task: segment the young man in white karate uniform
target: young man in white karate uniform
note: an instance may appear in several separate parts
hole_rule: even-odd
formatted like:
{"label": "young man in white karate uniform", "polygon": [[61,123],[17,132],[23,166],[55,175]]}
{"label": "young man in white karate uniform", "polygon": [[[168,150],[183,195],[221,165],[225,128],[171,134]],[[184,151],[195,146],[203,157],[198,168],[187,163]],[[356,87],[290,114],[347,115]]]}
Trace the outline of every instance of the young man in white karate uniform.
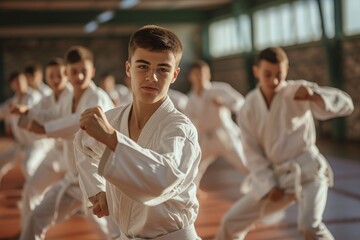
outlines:
{"label": "young man in white karate uniform", "polygon": [[[194,240],[198,239],[194,226],[199,207],[196,195],[196,186],[194,182],[201,154],[197,139],[196,129],[188,118],[177,110],[167,95],[169,87],[176,79],[180,71],[179,64],[183,51],[181,43],[176,35],[167,29],[157,26],[149,25],[141,28],[132,35],[129,44],[129,57],[126,63],[126,73],[130,77],[133,96],[132,104],[111,110],[105,114],[100,107],[89,109],[82,114],[81,121],[81,128],[85,131],[80,131],[75,139],[77,165],[84,191],[93,205],[93,212],[99,217],[110,214],[116,221],[121,232],[121,239]],[[104,179],[106,183],[105,191]]]}
{"label": "young man in white karate uniform", "polygon": [[23,171],[23,173],[26,179],[34,174],[35,171],[46,155],[52,146],[47,139],[41,139],[36,135],[25,130],[18,126],[19,119],[19,115],[13,114],[11,113],[14,107],[18,105],[22,105],[33,106],[41,100],[42,96],[36,91],[29,88],[24,73],[15,72],[10,77],[10,88],[14,91],[15,95],[11,98],[3,105],[2,116],[5,120],[8,125],[9,123],[9,128],[14,138],[14,143],[8,150],[0,155],[0,179],[10,170],[17,160],[20,160],[20,165]]}
{"label": "young man in white karate uniform", "polygon": [[234,205],[225,215],[222,221],[221,228],[216,239],[220,240],[243,239],[254,223],[263,217],[287,207],[295,200],[298,205],[298,227],[305,240],[330,240],[334,239],[322,220],[327,198],[328,186],[332,184],[332,172],[328,163],[315,145],[316,135],[313,118],[322,120],[349,115],[353,110],[353,104],[349,95],[342,91],[331,87],[320,87],[314,83],[303,80],[291,81],[286,81],[288,70],[288,59],[285,52],[280,48],[267,48],[259,53],[253,74],[259,79],[259,85],[247,95],[245,103],[238,115],[238,124],[240,125],[247,163],[251,176],[251,187],[249,193],[238,200]]}
{"label": "young man in white karate uniform", "polygon": [[196,126],[199,134],[199,140],[202,152],[202,159],[200,163],[198,175],[196,181],[199,187],[202,177],[209,165],[215,161],[219,157],[223,157],[245,175],[247,171],[244,161],[242,145],[239,136],[240,132],[239,128],[233,120],[231,115],[240,109],[244,101],[244,97],[227,83],[221,82],[211,82],[211,74],[209,64],[199,59],[190,66],[189,78],[192,84],[192,89],[190,93],[187,105],[184,112]]}
{"label": "young man in white karate uniform", "polygon": [[[71,101],[73,94],[73,89],[67,78],[65,71],[65,64],[62,58],[56,58],[51,60],[50,60],[45,69],[46,82],[51,87],[53,94],[42,98],[42,100],[37,104],[30,108],[27,106],[19,106],[17,110],[21,115],[20,119],[26,126],[26,122],[35,121],[41,124],[45,124],[47,122],[58,118],[61,112],[61,108],[69,104]],[[25,183],[22,191],[21,208],[21,224],[23,229],[27,218],[32,210],[41,202],[46,189],[59,180],[64,176],[66,169],[62,144],[61,139],[53,139],[55,145],[47,154],[45,158],[36,170],[33,176],[30,177]]]}
{"label": "young man in white karate uniform", "polygon": [[[114,106],[111,100],[104,91],[96,87],[92,80],[95,73],[95,69],[93,63],[93,55],[87,48],[80,46],[74,46],[67,51],[65,55],[66,69],[67,76],[73,87],[73,93],[71,98],[60,107],[55,120],[49,121],[43,125],[36,121],[32,121],[28,126],[29,130],[55,138],[62,138],[63,147],[67,169],[65,176],[48,190],[40,204],[32,211],[24,224],[24,228],[21,233],[20,239],[24,240],[39,239],[44,239],[48,228],[58,222],[66,219],[81,209],[83,201],[83,196],[80,189],[77,170],[76,168],[73,144],[73,138],[79,127],[80,115],[87,108],[95,106],[100,106],[105,109],[110,109]],[[90,213],[89,220],[94,221]],[[95,223],[94,226],[99,226]]]}

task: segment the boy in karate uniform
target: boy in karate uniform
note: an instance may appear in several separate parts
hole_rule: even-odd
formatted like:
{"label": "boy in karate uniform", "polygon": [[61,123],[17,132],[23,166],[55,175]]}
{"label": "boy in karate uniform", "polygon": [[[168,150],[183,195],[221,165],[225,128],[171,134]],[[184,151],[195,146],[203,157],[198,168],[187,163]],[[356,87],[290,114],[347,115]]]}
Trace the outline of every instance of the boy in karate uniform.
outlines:
{"label": "boy in karate uniform", "polygon": [[[71,100],[73,93],[73,89],[67,78],[65,71],[65,64],[62,58],[55,58],[48,62],[45,72],[46,81],[51,88],[53,93],[49,96],[43,97],[39,103],[30,108],[27,106],[19,106],[17,110],[22,116],[19,118],[26,122],[34,120],[41,124],[44,124],[49,121],[56,119],[61,111],[60,108],[66,106]],[[21,222],[24,229],[24,225],[29,214],[41,201],[44,193],[47,188],[62,178],[66,170],[63,149],[61,139],[53,139],[55,145],[47,154],[43,161],[32,176],[26,181],[22,191],[21,210]]]}
{"label": "boy in karate uniform", "polygon": [[184,112],[191,120],[197,128],[199,135],[199,140],[202,152],[202,159],[200,163],[198,175],[195,182],[199,185],[202,177],[209,165],[215,161],[219,157],[223,157],[239,170],[241,173],[247,173],[244,161],[242,145],[239,136],[240,132],[239,128],[233,120],[231,115],[240,109],[244,101],[244,97],[227,83],[221,82],[211,82],[211,77],[210,68],[208,64],[202,60],[198,60],[191,65],[189,76],[192,85],[192,89],[189,95],[188,103]]}
{"label": "boy in karate uniform", "polygon": [[[76,132],[79,128],[80,115],[85,109],[95,106],[100,106],[105,109],[109,109],[113,107],[113,103],[104,91],[96,87],[92,80],[95,73],[95,69],[93,63],[93,55],[87,48],[80,46],[74,46],[67,51],[65,55],[66,74],[73,87],[73,93],[70,99],[59,107],[59,112],[56,113],[56,120],[48,121],[43,125],[36,121],[31,121],[28,127],[29,130],[40,134],[45,134],[49,137],[58,138],[62,138],[63,148],[66,167],[66,172],[65,176],[48,190],[40,204],[36,206],[25,221],[21,234],[20,239],[24,240],[39,239],[44,239],[47,231],[50,226],[58,222],[66,219],[82,208],[83,197],[80,189],[75,161],[73,145],[73,138]],[[91,222],[94,219],[90,218]]]}
{"label": "boy in karate uniform", "polygon": [[353,110],[353,104],[349,95],[342,91],[331,87],[320,87],[314,83],[303,80],[286,81],[288,70],[288,59],[284,51],[280,48],[267,48],[259,53],[253,74],[259,79],[259,85],[247,95],[245,103],[238,115],[238,123],[241,129],[246,158],[251,177],[251,187],[249,193],[241,198],[234,205],[225,215],[222,221],[221,227],[216,240],[244,239],[246,234],[254,223],[261,218],[289,206],[295,199],[298,205],[298,227],[305,240],[321,239],[330,240],[334,239],[324,224],[322,218],[326,203],[328,186],[332,184],[332,172],[326,160],[315,145],[316,135],[313,118],[322,120],[349,115]]}
{"label": "boy in karate uniform", "polygon": [[183,52],[181,43],[178,38],[173,32],[161,27],[150,25],[141,28],[132,35],[129,44],[129,58],[125,65],[127,74],[130,78],[133,95],[133,104],[111,110],[105,114],[99,107],[86,110],[81,117],[81,129],[75,139],[77,164],[84,191],[93,205],[93,213],[100,217],[110,214],[116,221],[121,232],[121,239],[196,240],[198,237],[194,227],[199,205],[196,196],[196,186],[194,182],[201,154],[197,139],[197,132],[190,120],[176,109],[167,94],[169,87],[176,79],[180,71],[179,64]]}
{"label": "boy in karate uniform", "polygon": [[22,169],[26,179],[34,174],[35,171],[53,145],[46,139],[42,139],[36,140],[40,137],[25,130],[18,126],[19,119],[19,115],[10,113],[16,106],[21,105],[33,106],[40,101],[42,97],[39,92],[35,91],[28,87],[27,81],[23,73],[15,72],[10,77],[10,88],[14,91],[15,95],[7,101],[2,107],[2,113],[0,117],[4,118],[7,124],[9,124],[9,128],[13,136],[15,141],[11,147],[4,153],[0,154],[0,180],[12,167],[15,163],[17,159],[20,159]]}

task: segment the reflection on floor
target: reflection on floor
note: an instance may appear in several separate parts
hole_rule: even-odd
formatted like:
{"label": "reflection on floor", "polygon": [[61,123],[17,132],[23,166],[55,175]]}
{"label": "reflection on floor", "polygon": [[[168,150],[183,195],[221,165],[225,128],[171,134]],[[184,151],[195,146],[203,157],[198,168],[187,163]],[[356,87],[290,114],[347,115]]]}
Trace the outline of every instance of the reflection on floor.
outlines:
{"label": "reflection on floor", "polygon": [[[360,235],[359,225],[360,221],[360,143],[333,143],[326,141],[319,141],[319,147],[329,161],[334,171],[335,177],[335,186],[330,190],[324,220],[336,239],[343,240],[358,240]],[[208,170],[201,184],[202,189],[207,193],[200,198],[200,213],[196,223],[197,231],[203,240],[209,240],[213,238],[218,229],[221,218],[225,211],[240,197],[239,188],[239,182],[242,177],[230,166],[219,158]],[[20,198],[23,179],[18,166],[5,176],[0,186],[0,239],[17,239],[10,237],[19,234],[19,213],[17,207],[17,202]],[[296,204],[287,209],[284,219],[275,224],[260,226],[249,233],[246,240],[295,240],[302,239],[297,230],[296,223]],[[98,235],[91,227],[87,220],[81,216],[77,215],[62,223],[56,225],[50,229],[46,237],[47,240],[99,239]],[[8,147],[11,142],[1,137],[0,142],[0,153]]]}

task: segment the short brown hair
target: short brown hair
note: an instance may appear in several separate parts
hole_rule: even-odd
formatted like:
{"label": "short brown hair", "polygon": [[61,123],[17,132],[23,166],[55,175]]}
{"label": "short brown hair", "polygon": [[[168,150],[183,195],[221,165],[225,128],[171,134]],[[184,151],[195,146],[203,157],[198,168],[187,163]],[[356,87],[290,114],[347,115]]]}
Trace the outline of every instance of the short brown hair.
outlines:
{"label": "short brown hair", "polygon": [[267,48],[258,53],[256,60],[256,64],[257,66],[260,62],[260,61],[264,60],[275,64],[284,62],[288,63],[288,58],[285,52],[282,48],[278,47],[271,47]]}
{"label": "short brown hair", "polygon": [[21,72],[16,70],[17,71],[12,71],[10,74],[8,79],[9,83],[11,83],[17,78],[24,73]]}
{"label": "short brown hair", "polygon": [[58,58],[54,58],[49,61],[46,65],[46,67],[55,66],[64,66],[65,64],[64,60],[62,58],[56,57]]}
{"label": "short brown hair", "polygon": [[87,48],[82,46],[73,46],[66,51],[64,59],[66,64],[71,64],[76,63],[82,61],[88,60],[93,63],[94,61],[93,55],[91,51]]}
{"label": "short brown hair", "polygon": [[131,36],[128,47],[128,60],[130,61],[132,56],[137,48],[141,48],[146,49],[152,51],[170,51],[174,54],[176,61],[177,66],[180,61],[183,51],[182,45],[178,37],[174,33],[167,29],[159,26],[153,25],[146,25],[138,30]]}
{"label": "short brown hair", "polygon": [[33,74],[38,71],[42,71],[42,67],[40,63],[32,61],[26,64],[24,69],[24,73],[29,74]]}

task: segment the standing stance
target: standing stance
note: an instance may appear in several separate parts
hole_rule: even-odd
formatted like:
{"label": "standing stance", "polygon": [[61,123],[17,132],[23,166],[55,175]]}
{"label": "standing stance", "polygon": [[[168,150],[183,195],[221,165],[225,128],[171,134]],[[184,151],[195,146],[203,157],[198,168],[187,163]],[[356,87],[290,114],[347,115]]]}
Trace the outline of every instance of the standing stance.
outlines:
{"label": "standing stance", "polygon": [[[66,168],[66,172],[65,176],[50,188],[46,193],[40,204],[38,204],[25,220],[20,238],[22,240],[45,239],[45,235],[49,227],[68,218],[81,209],[83,201],[83,196],[79,185],[78,174],[75,161],[73,141],[75,133],[80,129],[79,122],[81,113],[87,108],[101,105],[105,109],[113,108],[113,104],[107,94],[101,89],[96,87],[92,79],[95,73],[94,61],[93,56],[89,49],[81,46],[73,46],[65,53],[65,68],[66,74],[73,87],[73,92],[67,102],[63,100],[57,111],[53,112],[56,116],[54,120],[45,122],[43,125],[36,121],[31,121],[28,127],[29,130],[40,134],[45,134],[50,137],[58,138],[62,138],[63,148]],[[94,223],[92,217],[89,213],[89,219]],[[93,224],[97,227],[99,225]]]}
{"label": "standing stance", "polygon": [[[76,158],[83,189],[93,205],[93,213],[100,217],[109,214],[115,218],[121,232],[121,239],[126,240],[130,239],[193,240],[199,239],[193,225],[198,213],[198,202],[196,196],[196,187],[194,182],[201,153],[197,140],[196,130],[188,118],[177,110],[167,95],[169,87],[176,79],[180,71],[178,66],[183,52],[181,43],[176,35],[170,31],[161,27],[151,25],[141,28],[132,35],[129,44],[129,56],[126,65],[126,73],[130,77],[133,96],[133,104],[111,110],[105,114],[100,107],[89,109],[82,114],[81,121],[81,128],[85,131],[80,131],[75,138],[76,152]],[[106,193],[102,180],[101,175],[106,181]]]}
{"label": "standing stance", "polygon": [[322,239],[330,240],[334,239],[324,224],[322,218],[326,203],[328,186],[332,184],[332,172],[326,160],[315,145],[316,135],[313,117],[322,120],[350,114],[353,110],[352,101],[348,95],[342,91],[329,87],[321,87],[305,80],[285,81],[288,71],[288,59],[284,51],[280,48],[267,48],[259,53],[253,74],[259,79],[259,86],[248,94],[244,105],[238,115],[247,162],[250,172],[252,183],[249,193],[236,202],[232,208],[225,214],[217,239],[225,240],[236,239],[243,239],[252,225],[260,218],[289,206],[295,199],[298,204],[298,227],[305,240]]}
{"label": "standing stance", "polygon": [[243,149],[239,137],[240,131],[238,127],[232,119],[231,114],[237,112],[241,107],[244,101],[244,97],[228,84],[223,82],[215,82],[211,83],[211,78],[210,67],[206,62],[199,60],[192,65],[190,69],[189,77],[192,84],[192,91],[190,92],[188,102],[184,112],[196,126],[199,134],[199,140],[202,152],[202,159],[199,168],[199,172],[195,182],[199,185],[202,177],[209,165],[215,161],[219,156],[223,157],[236,167],[240,172],[244,173],[248,172],[244,164]]}

